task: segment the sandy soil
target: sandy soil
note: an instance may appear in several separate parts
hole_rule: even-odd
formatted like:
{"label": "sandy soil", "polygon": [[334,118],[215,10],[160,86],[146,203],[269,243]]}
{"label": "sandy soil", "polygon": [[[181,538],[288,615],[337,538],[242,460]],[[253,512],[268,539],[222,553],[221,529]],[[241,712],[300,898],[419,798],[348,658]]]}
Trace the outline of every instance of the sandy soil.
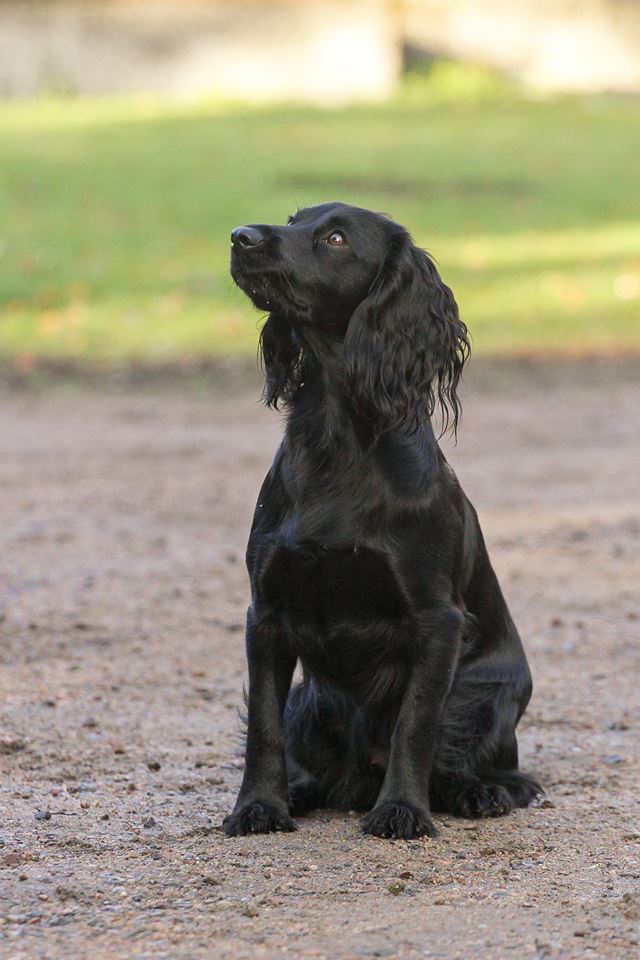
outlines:
{"label": "sandy soil", "polygon": [[633,769],[638,750],[638,634],[640,623],[640,495],[638,491],[640,382],[637,371],[581,368],[572,371],[472,370],[465,392],[465,417],[459,444],[447,453],[480,513],[490,550],[530,656],[536,689],[520,735],[523,765],[539,774],[549,793],[542,805],[498,820],[472,822],[437,816],[440,839],[396,843],[361,836],[356,816],[325,811],[300,821],[297,834],[226,840],[218,826],[233,802],[241,774],[237,713],[244,676],[243,619],[248,597],[242,554],[257,488],[281,433],[279,418],[257,407],[255,383],[221,393],[194,385],[112,391],[65,386],[43,391],[5,391],[0,398],[1,659],[0,686],[0,956],[8,958],[234,958],[289,957],[562,958],[637,956],[640,915],[637,800]]}

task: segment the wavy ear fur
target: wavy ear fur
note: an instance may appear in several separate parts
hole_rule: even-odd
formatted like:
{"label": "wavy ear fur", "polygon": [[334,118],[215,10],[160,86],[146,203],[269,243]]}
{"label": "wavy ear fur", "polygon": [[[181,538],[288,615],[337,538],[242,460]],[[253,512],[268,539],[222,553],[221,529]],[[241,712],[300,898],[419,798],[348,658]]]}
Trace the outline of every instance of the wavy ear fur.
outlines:
{"label": "wavy ear fur", "polygon": [[280,402],[288,403],[295,394],[304,378],[303,360],[300,346],[296,343],[291,326],[286,318],[276,313],[271,313],[261,330],[258,350],[265,373],[265,384],[263,394],[263,400],[267,406],[277,409]]}
{"label": "wavy ear fur", "polygon": [[461,413],[457,389],[463,366],[470,352],[470,345],[465,325],[459,317],[457,304],[449,287],[443,283],[433,262],[426,253],[415,247],[406,231],[398,231],[385,261],[367,297],[356,309],[351,318],[344,346],[350,396],[362,413],[374,422],[380,431],[395,424],[415,431],[421,421],[440,410],[443,434],[451,426],[455,434]]}

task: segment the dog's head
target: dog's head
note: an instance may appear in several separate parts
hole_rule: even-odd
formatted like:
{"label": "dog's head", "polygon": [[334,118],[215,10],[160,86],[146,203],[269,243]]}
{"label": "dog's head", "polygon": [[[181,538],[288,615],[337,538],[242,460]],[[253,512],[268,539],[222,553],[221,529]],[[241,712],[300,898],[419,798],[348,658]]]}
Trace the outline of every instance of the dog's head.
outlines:
{"label": "dog's head", "polygon": [[266,400],[271,405],[292,399],[304,378],[306,355],[316,344],[331,343],[344,358],[346,391],[360,413],[380,430],[396,424],[413,429],[439,406],[445,425],[450,421],[456,427],[460,411],[457,387],[470,344],[451,289],[443,283],[429,255],[415,246],[406,230],[383,215],[341,203],[328,203],[298,211],[285,226],[254,224],[238,228],[232,232],[231,272],[234,279],[258,308],[271,312],[261,334],[261,347],[267,375]]}

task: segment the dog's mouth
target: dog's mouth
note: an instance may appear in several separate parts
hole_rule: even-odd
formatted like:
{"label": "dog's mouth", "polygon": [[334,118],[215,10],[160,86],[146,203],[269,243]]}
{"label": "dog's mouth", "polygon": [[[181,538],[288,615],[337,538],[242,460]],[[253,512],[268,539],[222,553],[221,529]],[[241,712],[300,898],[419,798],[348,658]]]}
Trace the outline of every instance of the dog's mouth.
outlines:
{"label": "dog's mouth", "polygon": [[297,293],[291,277],[281,269],[263,269],[259,270],[242,268],[232,262],[231,271],[232,278],[238,287],[247,295],[256,307],[262,310],[288,309],[299,310],[304,307],[304,303]]}
{"label": "dog's mouth", "polygon": [[234,281],[241,290],[251,299],[255,306],[261,309],[273,309],[277,302],[279,292],[272,276],[261,271],[248,271],[232,267],[231,272]]}

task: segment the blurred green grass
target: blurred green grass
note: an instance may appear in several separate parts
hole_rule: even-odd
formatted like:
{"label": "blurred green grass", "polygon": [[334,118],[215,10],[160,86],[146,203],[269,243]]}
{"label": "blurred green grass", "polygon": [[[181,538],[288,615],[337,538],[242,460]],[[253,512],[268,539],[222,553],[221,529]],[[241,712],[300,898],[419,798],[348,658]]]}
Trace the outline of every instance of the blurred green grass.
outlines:
{"label": "blurred green grass", "polygon": [[430,250],[457,297],[479,354],[627,352],[640,349],[640,102],[632,99],[584,98],[533,100],[478,73],[443,69],[435,78],[410,80],[393,104],[330,111],[292,106],[255,109],[207,102],[182,107],[150,100],[51,100],[0,104],[0,358],[27,365],[41,357],[97,362],[145,361],[149,363],[254,351],[260,319],[228,277],[228,235],[241,222],[282,222],[297,207],[334,198],[384,211],[409,227],[418,243]]}

